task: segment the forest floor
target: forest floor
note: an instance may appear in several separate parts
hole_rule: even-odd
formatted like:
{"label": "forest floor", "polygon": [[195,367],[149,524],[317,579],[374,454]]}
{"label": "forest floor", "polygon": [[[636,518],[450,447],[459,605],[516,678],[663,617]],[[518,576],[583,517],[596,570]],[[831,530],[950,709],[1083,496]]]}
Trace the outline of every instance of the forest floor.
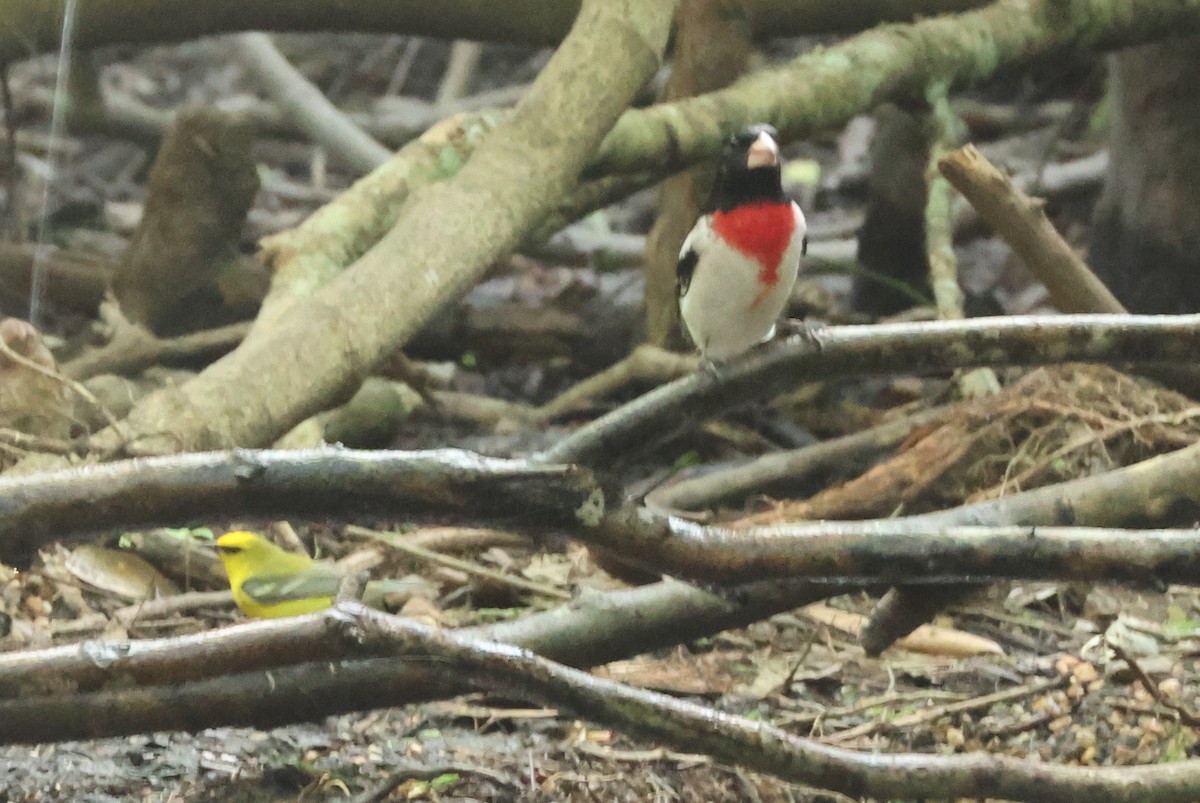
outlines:
{"label": "forest floor", "polygon": [[[984,653],[963,656],[952,632],[917,650],[896,646],[878,658],[866,657],[853,632],[861,621],[816,607],[779,615],[749,627],[597,668],[606,677],[700,701],[836,745],[886,753],[985,751],[1080,766],[1154,764],[1194,755],[1200,702],[1200,596],[1191,590],[1010,584],[992,587],[943,614],[936,625],[989,640]],[[479,694],[441,702],[345,715],[269,731],[229,728],[0,749],[0,801],[526,800],[531,801],[826,801],[846,798],[668,751],[556,712]],[[570,254],[571,243],[515,257],[412,343],[408,357],[441,367],[446,389],[536,406],[625,354],[635,339],[641,284],[636,254],[653,216],[654,193],[645,191],[589,221],[602,247]],[[1194,440],[1188,399],[1104,369],[1055,371],[1000,374],[1006,385],[1025,389],[989,407],[959,407],[956,436],[972,445],[955,464],[939,464],[898,500],[870,500],[909,513],[1003,493],[1015,475],[1024,489],[1121,466]],[[421,575],[430,592],[411,598],[403,612],[448,627],[490,622],[552,607],[574,593],[620,587],[577,545],[536,546],[504,539],[455,554],[490,570],[541,585],[539,594],[345,538],[338,524],[294,520],[299,540],[325,557],[361,559],[381,576]],[[918,410],[944,403],[954,395],[955,379],[898,377],[812,385],[775,404],[747,407],[620,467],[629,487],[645,490],[675,471],[735,463],[769,451],[857,431],[885,420],[887,408]],[[202,631],[240,618],[230,607],[120,623],[114,613],[130,604],[100,559],[77,548],[53,547],[29,571],[0,576],[3,651],[103,637],[152,637]],[[1075,159],[1097,149],[1087,125],[1099,84],[1087,63],[1054,78],[1011,79],[962,108],[977,142],[991,125],[993,157],[1014,172]],[[793,186],[806,205],[821,268],[797,291],[797,306],[832,324],[865,318],[850,308],[851,268],[837,261],[848,223],[862,220],[867,192],[867,151],[873,124],[864,118],[824,138],[788,149],[791,159],[817,168],[819,183]],[[141,180],[152,156],[146,145],[91,131],[71,134],[69,167],[50,208],[62,244],[120,251],[139,212]],[[450,52],[444,43],[423,42],[404,77],[389,69],[414,40],[346,36],[338,48],[318,47],[315,38],[282,37],[284,51],[342,106],[382,114],[368,99],[399,89],[429,105]],[[185,102],[249,103],[246,78],[229,64],[227,41],[217,39],[129,55],[114,49],[97,54],[107,84],[146,105],[166,109]],[[306,144],[262,142],[255,157],[277,173],[259,195],[243,245],[295,223],[350,182]],[[494,454],[528,452],[584,418],[646,390],[639,383],[538,431],[413,414],[385,444],[405,448],[460,446]],[[1001,243],[966,227],[959,243],[960,273],[974,311],[1013,313],[1045,311],[1045,295]],[[546,57],[542,51],[488,46],[467,96],[530,80]],[[1069,239],[1081,241],[1098,180],[1053,197],[1050,212]],[[33,91],[49,87],[49,62],[30,62],[13,72],[20,115],[35,132],[45,123]],[[853,479],[859,466],[806,485],[742,500],[727,516],[776,511],[783,496],[803,499]],[[90,314],[61,309],[50,328],[67,353],[96,338]],[[827,600],[828,606],[865,616],[874,599],[857,593]],[[1180,421],[1148,433],[1131,424],[1160,410],[1178,411]],[[278,523],[216,520],[189,523],[217,533],[235,527],[281,528]],[[411,521],[361,521],[384,529],[414,527]],[[1006,129],[1000,109],[1032,122]],[[1114,425],[1131,437],[1087,436]]]}
{"label": "forest floor", "polygon": [[[990,593],[945,615],[939,623],[995,640],[1004,653],[961,658],[890,649],[881,658],[868,658],[850,635],[797,613],[780,615],[747,628],[599,668],[600,675],[706,703],[832,744],[888,753],[986,751],[1062,764],[1127,765],[1176,761],[1195,754],[1200,640],[1200,599],[1192,590],[1149,593],[1097,587],[1079,616],[1062,611],[1056,588],[1025,586]],[[376,799],[583,801],[711,800],[822,801],[846,798],[713,763],[706,756],[675,753],[521,701],[473,695],[442,702],[331,717],[323,722],[261,730],[230,728],[0,749],[0,799],[14,801],[230,801]],[[1150,692],[1096,642],[1101,632],[1120,640],[1155,684]],[[229,620],[227,614],[208,620],[145,622],[146,630],[179,632]],[[590,573],[585,557],[541,553],[541,579],[548,563]],[[462,610],[454,621],[520,613],[519,609]],[[868,611],[868,599],[856,596],[832,600],[843,609]]]}

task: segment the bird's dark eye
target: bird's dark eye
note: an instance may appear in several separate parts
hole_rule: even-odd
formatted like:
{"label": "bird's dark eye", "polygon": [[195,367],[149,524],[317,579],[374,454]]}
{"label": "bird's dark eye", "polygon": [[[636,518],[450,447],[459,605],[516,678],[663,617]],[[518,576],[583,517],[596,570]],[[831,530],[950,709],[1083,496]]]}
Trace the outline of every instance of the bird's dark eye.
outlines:
{"label": "bird's dark eye", "polygon": [[241,547],[225,545],[218,545],[215,550],[220,554],[231,555],[236,554],[242,551]]}
{"label": "bird's dark eye", "polygon": [[728,139],[728,145],[732,148],[745,149],[754,143],[762,133],[766,133],[773,139],[778,140],[778,132],[772,125],[764,123],[760,123],[749,126],[734,134]]}

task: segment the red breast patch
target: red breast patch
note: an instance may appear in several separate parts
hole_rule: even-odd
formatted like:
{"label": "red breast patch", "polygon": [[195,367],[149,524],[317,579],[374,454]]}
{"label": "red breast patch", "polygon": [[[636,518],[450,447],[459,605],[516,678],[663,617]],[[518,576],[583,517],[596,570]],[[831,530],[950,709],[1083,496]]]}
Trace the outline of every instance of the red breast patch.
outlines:
{"label": "red breast patch", "polygon": [[791,203],[762,203],[737,208],[728,212],[716,211],[712,217],[713,230],[738,252],[758,262],[761,267],[759,281],[772,288],[778,279],[779,263],[791,240],[796,221]]}

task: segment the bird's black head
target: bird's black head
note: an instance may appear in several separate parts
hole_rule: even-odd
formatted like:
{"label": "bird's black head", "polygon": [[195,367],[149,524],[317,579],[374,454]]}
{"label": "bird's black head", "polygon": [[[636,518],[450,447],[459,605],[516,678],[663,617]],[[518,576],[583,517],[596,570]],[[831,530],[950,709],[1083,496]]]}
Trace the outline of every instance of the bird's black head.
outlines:
{"label": "bird's black head", "polygon": [[782,202],[786,200],[782,187],[778,140],[776,128],[768,124],[756,124],[747,127],[732,136],[725,144],[713,192],[713,205],[716,210],[726,211],[743,204],[761,202]]}

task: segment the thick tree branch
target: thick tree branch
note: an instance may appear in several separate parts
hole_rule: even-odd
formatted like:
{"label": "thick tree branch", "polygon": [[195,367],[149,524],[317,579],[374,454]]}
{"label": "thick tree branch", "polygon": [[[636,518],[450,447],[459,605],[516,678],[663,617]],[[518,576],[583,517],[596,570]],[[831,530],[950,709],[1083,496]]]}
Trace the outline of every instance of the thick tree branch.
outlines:
{"label": "thick tree branch", "polygon": [[[642,566],[696,581],[720,582],[789,577],[819,581],[938,582],[977,579],[1093,580],[1200,584],[1200,530],[1130,530],[1072,527],[941,527],[901,519],[864,522],[824,522],[748,530],[729,530],[674,520],[657,528],[643,524],[578,531],[582,537]],[[1193,508],[1200,509],[1200,482],[1192,483]],[[1196,461],[1200,451],[1193,446],[1183,458]]]}
{"label": "thick tree branch", "polygon": [[117,462],[88,468],[0,478],[0,563],[21,563],[50,538],[120,526],[136,526],[179,521],[220,510],[229,515],[311,511],[361,510],[363,505],[409,514],[432,508],[519,519],[536,526],[572,525],[576,511],[588,505],[600,490],[590,472],[580,468],[486,458],[470,452],[449,449],[424,452],[365,451],[325,448],[304,450],[199,453]]}
{"label": "thick tree branch", "polygon": [[513,693],[574,712],[595,721],[662,742],[679,750],[700,750],[725,763],[750,768],[788,780],[856,796],[885,799],[947,797],[1074,802],[1079,801],[1191,801],[1200,782],[1200,760],[1132,768],[1058,767],[1035,761],[978,753],[959,756],[873,753],[834,747],[797,737],[764,722],[719,712],[692,702],[606,680],[554,663],[529,652],[498,644],[473,641],[355,606],[367,640],[380,639],[409,655],[440,660],[469,677],[474,684],[503,693]]}
{"label": "thick tree branch", "polygon": [[[328,624],[318,615],[230,627],[217,632],[153,640],[92,642],[84,651],[76,645],[0,655],[0,698],[1,744],[92,738],[166,729],[194,729],[236,724],[263,727],[317,719],[334,713],[379,708],[447,697],[470,691],[465,684],[429,662],[366,658],[393,652],[354,647],[329,636]],[[510,643],[576,666],[591,666],[739,627],[824,597],[828,588],[803,582],[754,583],[714,593],[669,580],[635,589],[588,594],[567,605],[513,622],[457,631],[466,637]],[[132,680],[147,687],[122,690]],[[329,660],[352,658],[339,662],[331,673]]]}
{"label": "thick tree branch", "polygon": [[[313,684],[317,697],[332,678],[344,687],[363,680],[366,667],[386,663],[390,669],[370,691],[381,706],[401,682],[414,680],[411,666],[437,666],[432,685],[442,694],[461,683],[564,707],[584,717],[682,749],[707,752],[720,761],[852,795],[883,798],[973,797],[1049,801],[1189,801],[1200,783],[1200,761],[1184,761],[1164,766],[1124,768],[1057,767],[1038,762],[975,753],[961,756],[883,755],[840,748],[797,737],[766,723],[718,712],[691,702],[605,680],[546,660],[530,651],[459,633],[445,633],[350,603],[309,619],[326,628],[324,641],[361,642],[365,652],[409,658],[324,666],[325,681]],[[209,716],[188,704],[191,687],[210,686],[216,700],[255,686],[260,698],[248,701],[258,708],[303,668],[281,668],[268,673],[238,676],[179,687],[178,693],[162,687],[84,696],[112,699],[109,709],[49,710],[53,700],[29,699],[0,704],[5,720],[21,729],[59,721],[74,731],[87,721],[111,730],[112,721],[126,722],[137,712],[158,720],[168,713],[195,729]],[[20,714],[39,709],[44,713],[40,722]]]}
{"label": "thick tree branch", "polygon": [[[110,429],[91,439],[98,448],[122,445],[137,454],[270,442],[301,421],[353,392],[371,367],[410,338],[441,306],[463,292],[500,256],[514,248],[526,232],[574,185],[586,158],[658,62],[669,29],[670,4],[646,0],[588,1],[570,34],[508,120],[489,135],[454,179],[426,188],[406,205],[392,229],[353,265],[314,295],[287,309],[270,328],[257,327],[238,350],[209,367],[188,385],[152,396],[135,407],[126,422],[132,444]],[[271,388],[249,405],[230,397],[229,388]]]}
{"label": "thick tree branch", "polygon": [[[1200,508],[1200,444],[1115,471],[937,514],[867,522],[828,522],[751,530],[703,527],[676,520],[656,522],[634,511],[604,517],[604,493],[587,470],[486,459],[464,452],[397,453],[329,450],[192,455],[119,463],[77,471],[0,481],[0,558],[19,561],[50,535],[201,512],[219,504],[224,510],[257,512],[386,504],[409,512],[451,505],[475,514],[517,516],[533,527],[565,527],[584,540],[647,568],[703,581],[734,582],[783,577],[887,582],[995,577],[1193,582],[1200,570],[1196,530],[1140,532],[1021,526],[1078,523],[1144,522],[1190,514]],[[954,526],[963,523],[1015,525],[988,531]]]}
{"label": "thick tree branch", "polygon": [[832,47],[812,50],[780,68],[759,71],[719,92],[625,113],[608,137],[588,171],[600,174],[662,168],[664,163],[680,168],[717,152],[727,132],[760,120],[774,123],[786,140],[806,137],[819,130],[844,123],[883,100],[907,97],[920,100],[928,84],[940,80],[959,85],[990,77],[1000,66],[1067,48],[1113,48],[1200,31],[1200,0],[1002,0],[980,10],[903,25],[880,27]]}
{"label": "thick tree branch", "polygon": [[821,333],[819,346],[803,336],[775,343],[721,369],[718,376],[704,371],[660,387],[582,427],[539,455],[545,462],[602,465],[659,442],[701,419],[751,399],[769,397],[797,384],[846,375],[887,373],[901,370],[914,373],[941,371],[986,365],[1035,365],[1071,361],[1150,363],[1192,360],[1200,343],[1200,316],[1075,315],[1071,316],[1017,316],[951,321],[837,327]]}
{"label": "thick tree branch", "polygon": [[[565,36],[581,5],[579,0],[509,0],[499,3],[470,0],[408,0],[400,5],[390,0],[361,0],[333,5],[326,0],[290,0],[283,6],[276,0],[209,0],[201,13],[164,14],[160,0],[125,0],[119,4],[104,1],[79,4],[76,43],[81,49],[120,43],[148,44],[244,30],[399,33],[440,38],[555,45]],[[984,0],[860,0],[850,5],[841,0],[738,0],[730,4],[731,13],[745,17],[760,37],[790,36],[862,29],[880,22],[962,10],[981,5]],[[64,0],[6,0],[0,7],[0,63],[57,48]]]}
{"label": "thick tree branch", "polygon": [[250,31],[234,38],[242,64],[294,122],[316,143],[326,148],[333,157],[361,173],[367,173],[379,167],[392,155],[392,151],[368,135],[336,107],[281,54],[267,35]]}
{"label": "thick tree branch", "polygon": [[312,295],[375,245],[396,223],[401,209],[415,190],[454,176],[485,137],[493,131],[508,114],[483,112],[460,115],[437,125],[399,150],[395,156],[290,230],[266,237],[260,243],[260,257],[272,273],[271,287],[254,325],[257,329],[269,328],[293,302]]}

